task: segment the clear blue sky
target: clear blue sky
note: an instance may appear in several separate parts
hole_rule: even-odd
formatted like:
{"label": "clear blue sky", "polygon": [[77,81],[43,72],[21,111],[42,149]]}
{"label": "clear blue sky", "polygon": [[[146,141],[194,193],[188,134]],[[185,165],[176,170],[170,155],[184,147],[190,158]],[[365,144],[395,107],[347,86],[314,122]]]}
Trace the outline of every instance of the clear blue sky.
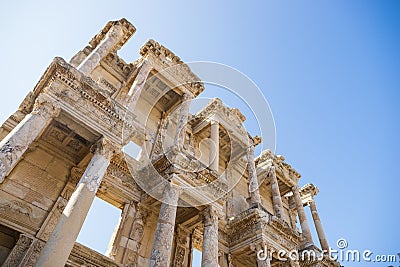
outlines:
{"label": "clear blue sky", "polygon": [[[54,56],[61,56],[68,59],[87,44],[91,37],[101,29],[107,21],[125,17],[137,27],[137,32],[120,54],[127,62],[138,58],[139,47],[149,38],[155,39],[175,52],[185,61],[207,60],[227,64],[245,73],[260,87],[268,100],[275,118],[277,134],[277,154],[282,154],[302,174],[301,185],[312,182],[321,189],[316,203],[330,244],[333,248],[338,238],[346,238],[350,249],[368,249],[377,254],[395,254],[400,252],[399,209],[399,179],[396,167],[399,161],[399,131],[400,41],[400,1],[371,1],[257,1],[240,4],[229,1],[180,1],[165,3],[161,1],[1,1],[0,6],[1,37],[0,66],[2,104],[0,114],[1,122],[13,112],[28,91],[32,89]],[[390,264],[362,263],[358,264],[342,263],[346,266],[386,266]]]}

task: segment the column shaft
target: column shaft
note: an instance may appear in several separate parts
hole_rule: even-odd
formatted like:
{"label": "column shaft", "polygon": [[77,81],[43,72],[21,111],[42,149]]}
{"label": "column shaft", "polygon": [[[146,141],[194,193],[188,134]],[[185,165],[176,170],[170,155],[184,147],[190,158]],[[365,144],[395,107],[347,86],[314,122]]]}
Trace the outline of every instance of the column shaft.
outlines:
{"label": "column shaft", "polygon": [[292,191],[293,189],[293,194],[296,205],[296,207],[302,231],[302,235],[307,243],[309,243],[306,245],[310,245],[313,244],[312,238],[308,222],[303,205],[300,194],[299,189],[297,185],[294,185]]}
{"label": "column shaft", "polygon": [[54,230],[42,251],[36,264],[37,267],[63,267],[67,261],[70,253],[72,249],[98,189],[109,164],[114,147],[110,143],[106,143],[106,140],[102,140],[102,142],[98,144],[98,147],[87,168],[66,206]]}
{"label": "column shaft", "polygon": [[268,258],[264,260],[260,259],[257,258],[257,267],[270,267],[270,259],[268,259]]}
{"label": "column shaft", "polygon": [[100,62],[113,48],[121,39],[123,35],[123,31],[121,27],[117,26],[113,26],[107,33],[105,37],[98,45],[83,61],[77,68],[80,71],[86,75],[88,75],[94,70],[96,66],[98,66]]}
{"label": "column shaft", "polygon": [[317,233],[320,243],[322,250],[330,251],[329,250],[329,246],[323,229],[320,218],[318,214],[315,202],[315,200],[313,200],[309,203],[312,216]]}
{"label": "column shaft", "polygon": [[252,206],[256,206],[261,203],[261,199],[259,191],[259,185],[257,176],[255,163],[254,156],[254,147],[252,144],[247,150],[248,171],[249,177],[249,185],[250,201]]}
{"label": "column shaft", "polygon": [[218,266],[218,217],[214,209],[210,206],[205,210],[203,214],[204,218],[204,231],[203,235],[202,258],[202,262],[201,267],[213,267]]}
{"label": "column shaft", "polygon": [[209,160],[210,168],[215,171],[218,172],[219,168],[219,123],[216,121],[211,121],[211,133],[210,140],[211,138],[210,145],[210,156]]}
{"label": "column shaft", "polygon": [[180,107],[180,111],[175,137],[175,146],[182,148],[184,144],[186,135],[186,132],[188,120],[189,111],[190,103],[192,97],[189,93],[185,93],[183,97],[183,100]]}
{"label": "column shaft", "polygon": [[30,114],[26,115],[24,119],[0,142],[0,184],[4,181],[5,177],[10,174],[13,169],[17,164],[23,155],[32,143],[45,129],[50,124],[52,117],[56,117],[59,113],[59,109],[53,105],[49,99],[44,95],[40,95],[37,99],[33,110]]}
{"label": "column shaft", "polygon": [[137,75],[128,93],[126,100],[126,106],[127,106],[129,110],[133,111],[135,109],[136,105],[141,93],[144,86],[152,68],[151,64],[146,60],[144,60],[138,74]]}
{"label": "column shaft", "polygon": [[257,267],[270,267],[270,260],[271,262],[270,256],[273,254],[269,252],[266,245],[262,243],[261,244],[253,245],[250,246],[250,249],[254,251],[256,255],[256,257]]}
{"label": "column shaft", "polygon": [[273,204],[275,213],[277,216],[278,217],[283,219],[284,215],[284,211],[283,207],[282,200],[279,188],[278,181],[276,176],[275,167],[271,165],[269,174],[271,185],[271,189]]}
{"label": "column shaft", "polygon": [[170,260],[174,234],[175,223],[177,206],[179,197],[179,190],[171,183],[167,183],[167,184],[163,192],[163,199],[161,205],[158,221],[155,233],[151,255],[149,265],[149,267],[162,267],[170,265]]}

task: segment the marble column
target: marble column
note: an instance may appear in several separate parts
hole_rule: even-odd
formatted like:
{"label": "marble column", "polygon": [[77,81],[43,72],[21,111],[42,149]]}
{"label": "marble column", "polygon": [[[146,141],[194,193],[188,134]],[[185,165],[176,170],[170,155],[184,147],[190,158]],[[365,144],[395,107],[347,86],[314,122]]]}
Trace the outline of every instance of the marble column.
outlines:
{"label": "marble column", "polygon": [[4,181],[5,177],[9,175],[13,169],[17,164],[23,155],[35,139],[40,136],[52,120],[53,117],[57,117],[60,111],[60,110],[46,95],[42,94],[37,98],[32,112],[25,117],[0,143],[0,184]]}
{"label": "marble column", "polygon": [[210,206],[204,210],[202,214],[203,218],[204,228],[203,238],[202,253],[202,260],[201,267],[213,267],[218,266],[218,217],[216,212],[212,206]]}
{"label": "marble column", "polygon": [[100,62],[115,46],[122,39],[123,35],[123,31],[120,25],[116,25],[111,27],[104,38],[97,46],[82,62],[77,68],[81,72],[86,75],[88,75],[98,66]]}
{"label": "marble column", "polygon": [[303,205],[300,194],[299,189],[297,185],[296,185],[292,187],[293,195],[296,204],[296,208],[298,215],[302,231],[302,235],[304,238],[307,244],[305,245],[311,245],[314,243],[313,242],[308,222]]}
{"label": "marble column", "polygon": [[109,164],[116,147],[104,138],[97,143],[96,150],[86,170],[66,206],[54,230],[42,251],[35,266],[38,267],[60,267],[64,266],[72,249],[98,189]]}
{"label": "marble column", "polygon": [[219,122],[212,119],[211,124],[210,147],[209,164],[211,169],[217,172],[219,171]]}
{"label": "marble column", "polygon": [[252,207],[253,207],[258,205],[261,204],[261,199],[259,191],[259,185],[257,176],[255,163],[254,156],[254,147],[252,144],[247,150],[248,171],[249,177],[249,183],[250,203]]}
{"label": "marble column", "polygon": [[267,248],[267,247],[264,243],[260,243],[262,244],[250,245],[250,249],[256,253],[256,257],[257,267],[268,267],[272,266],[270,264],[271,259],[270,258],[270,253]]}
{"label": "marble column", "polygon": [[276,175],[275,167],[273,166],[271,166],[269,172],[269,174],[271,186],[272,199],[275,213],[279,218],[283,219],[284,215],[284,211],[283,207],[282,200],[279,188],[278,181]]}
{"label": "marble column", "polygon": [[270,264],[270,260],[269,258],[263,259],[261,259],[257,258],[257,267],[268,267],[272,266]]}
{"label": "marble column", "polygon": [[174,145],[182,149],[185,141],[187,125],[188,121],[189,109],[191,100],[193,97],[191,93],[186,92],[183,96],[182,102],[180,108],[180,112],[176,130]]}
{"label": "marble column", "polygon": [[177,206],[179,198],[179,188],[170,181],[165,187],[163,193],[161,206],[157,225],[154,238],[153,245],[150,258],[149,267],[164,267],[170,265],[170,260],[173,242],[175,223]]}
{"label": "marble column", "polygon": [[138,73],[126,97],[126,105],[129,110],[134,111],[135,108],[143,88],[150,73],[152,69],[152,67],[150,63],[147,59],[145,59],[142,64]]}
{"label": "marble column", "polygon": [[322,250],[329,251],[329,246],[323,229],[320,218],[317,211],[316,204],[314,199],[312,199],[309,203],[310,208],[312,216],[317,233],[320,243]]}

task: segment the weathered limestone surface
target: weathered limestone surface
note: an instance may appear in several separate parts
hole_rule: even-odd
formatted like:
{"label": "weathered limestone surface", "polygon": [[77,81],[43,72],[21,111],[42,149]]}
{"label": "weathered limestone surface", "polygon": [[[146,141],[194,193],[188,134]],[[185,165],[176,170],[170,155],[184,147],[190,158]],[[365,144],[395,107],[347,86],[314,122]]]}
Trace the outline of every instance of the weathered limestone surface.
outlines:
{"label": "weathered limestone surface", "polygon": [[151,64],[147,61],[149,60],[144,60],[138,73],[128,93],[126,100],[126,106],[127,106],[129,110],[133,111],[135,108],[138,100],[143,88],[152,68]]}
{"label": "weathered limestone surface", "polygon": [[218,121],[212,119],[210,129],[211,133],[210,140],[210,158],[209,162],[210,166],[211,169],[217,172],[219,171],[219,145],[220,147],[219,138],[219,125]]}
{"label": "weathered limestone surface", "polygon": [[284,213],[281,195],[279,188],[278,181],[276,177],[276,173],[275,168],[274,166],[271,166],[269,174],[271,185],[272,199],[275,213],[279,218],[283,218],[284,217]]}
{"label": "weathered limestone surface", "polygon": [[101,42],[77,68],[80,71],[86,75],[89,75],[100,62],[113,48],[121,39],[123,35],[123,29],[119,26],[113,26],[109,31]]}
{"label": "weathered limestone surface", "polygon": [[21,157],[33,142],[50,123],[52,118],[58,115],[59,111],[55,103],[52,103],[51,99],[45,96],[42,96],[36,100],[33,111],[24,118],[0,143],[0,184],[4,181],[5,177],[9,174],[19,161]]}
{"label": "weathered limestone surface", "polygon": [[202,250],[202,267],[207,267],[218,266],[218,217],[216,211],[212,207],[208,207],[203,211],[204,223],[203,245]]}
{"label": "weathered limestone surface", "polygon": [[182,100],[182,104],[181,104],[179,117],[175,136],[175,145],[181,148],[183,148],[184,142],[186,137],[186,133],[188,118],[189,112],[190,102],[193,97],[190,93],[185,93]]}
{"label": "weathered limestone surface", "polygon": [[153,246],[150,259],[149,267],[164,266],[169,266],[170,262],[170,257],[172,249],[172,245],[174,233],[176,214],[177,207],[179,196],[179,191],[176,186],[171,183],[167,183],[163,192],[162,201],[159,217],[155,234],[154,239]]}
{"label": "weathered limestone surface", "polygon": [[261,204],[261,200],[259,190],[259,185],[257,175],[254,158],[254,146],[250,146],[247,150],[248,169],[249,177],[249,188],[251,205],[254,206],[260,204]]}
{"label": "weathered limestone surface", "polygon": [[46,244],[35,266],[48,266],[50,267],[63,266],[67,260],[70,253],[92,203],[109,164],[115,148],[115,146],[104,139],[96,145],[98,146],[87,168],[70,199],[61,216],[54,230]]}
{"label": "weathered limestone surface", "polygon": [[[245,116],[237,109],[228,107],[215,97],[195,115],[189,112],[191,103],[205,88],[197,75],[172,51],[151,39],[140,48],[140,58],[127,63],[116,53],[136,30],[127,20],[110,21],[68,64],[63,58],[55,58],[32,91],[28,95],[18,109],[0,128],[0,237],[0,266],[28,266],[75,267],[79,266],[122,267],[157,266],[191,267],[194,249],[202,251],[202,267],[283,266],[340,266],[331,260],[278,262],[275,254],[266,260],[257,259],[257,251],[265,245],[270,250],[287,252],[305,248],[319,251],[313,244],[304,206],[309,204],[322,249],[327,249],[328,244],[316,207],[314,197],[318,191],[311,183],[299,189],[300,174],[280,156],[267,149],[255,159],[254,151],[262,138],[251,136],[244,127]],[[105,256],[75,241],[93,201],[96,196],[121,210],[121,216]],[[125,145],[130,142],[144,149],[136,160]],[[296,225],[297,214],[300,221],[302,235]]]}
{"label": "weathered limestone surface", "polygon": [[312,237],[309,226],[308,222],[300,195],[299,189],[297,185],[293,187],[293,194],[297,209],[299,219],[302,231],[302,235],[308,245],[309,245],[313,244]]}
{"label": "weathered limestone surface", "polygon": [[326,251],[329,251],[329,246],[324,232],[320,218],[318,214],[314,198],[313,200],[310,201],[309,204],[311,211],[312,216],[317,233],[322,249]]}

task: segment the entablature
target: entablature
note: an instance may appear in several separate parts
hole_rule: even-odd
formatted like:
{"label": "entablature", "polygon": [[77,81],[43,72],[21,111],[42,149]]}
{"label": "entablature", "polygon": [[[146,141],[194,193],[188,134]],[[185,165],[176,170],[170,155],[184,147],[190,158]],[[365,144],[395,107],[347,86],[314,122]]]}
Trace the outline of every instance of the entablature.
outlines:
{"label": "entablature", "polygon": [[272,163],[275,168],[277,178],[280,183],[280,189],[282,196],[291,191],[293,186],[298,184],[298,180],[300,179],[301,175],[289,164],[285,162],[285,158],[280,155],[274,155],[271,150],[267,149],[267,150],[263,151],[260,156],[256,158],[255,163],[256,161],[257,174],[262,183],[267,179],[269,171]]}
{"label": "entablature", "polygon": [[258,207],[254,208],[251,208],[241,213],[228,223],[229,234],[230,238],[230,251],[233,253],[238,250],[239,251],[251,244],[251,241],[262,240],[270,246],[275,248],[277,251],[281,249],[289,251],[297,247],[300,241],[300,234],[297,229],[293,229],[284,221],[271,214],[262,207]]}
{"label": "entablature", "polygon": [[188,92],[195,96],[199,95],[204,89],[204,85],[201,81],[199,77],[191,71],[190,67],[186,64],[177,56],[167,48],[155,41],[150,39],[141,47],[140,51],[140,55],[148,60],[153,68],[158,72],[162,74],[165,78],[174,84],[173,88],[182,86],[185,87]]}

